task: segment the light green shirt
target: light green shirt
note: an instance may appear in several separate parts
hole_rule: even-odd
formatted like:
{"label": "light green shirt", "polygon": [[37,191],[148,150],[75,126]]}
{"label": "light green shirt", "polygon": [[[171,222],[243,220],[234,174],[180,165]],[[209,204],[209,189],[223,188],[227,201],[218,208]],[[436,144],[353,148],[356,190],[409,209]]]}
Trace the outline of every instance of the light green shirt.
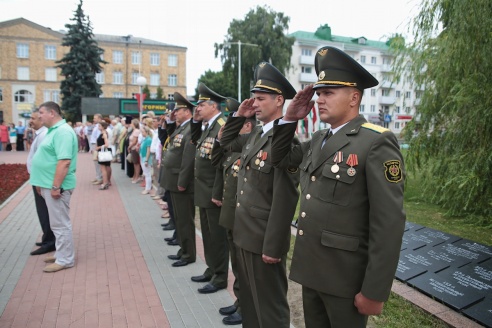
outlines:
{"label": "light green shirt", "polygon": [[30,178],[30,185],[51,189],[53,182],[57,165],[59,160],[71,160],[70,166],[66,176],[62,183],[61,188],[68,190],[75,188],[76,183],[76,179],[75,175],[78,149],[78,143],[76,135],[72,128],[62,119],[49,129],[45,137],[33,157]]}

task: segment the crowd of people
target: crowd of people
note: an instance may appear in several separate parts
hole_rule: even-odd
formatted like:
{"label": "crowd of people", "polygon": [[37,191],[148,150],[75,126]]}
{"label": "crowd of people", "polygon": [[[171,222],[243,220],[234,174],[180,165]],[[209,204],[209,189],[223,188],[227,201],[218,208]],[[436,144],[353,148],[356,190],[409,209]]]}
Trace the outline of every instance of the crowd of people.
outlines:
{"label": "crowd of people", "polygon": [[0,120],[0,151],[23,151],[25,150],[29,151],[34,138],[34,132],[33,128],[24,125],[23,121],[19,121],[17,125],[13,123],[7,124],[4,120]]}
{"label": "crowd of people", "polygon": [[[222,96],[202,83],[198,85],[199,96],[196,106],[180,93],[174,93],[174,105],[165,115],[157,116],[149,111],[140,118],[124,117],[111,119],[96,113],[92,122],[77,122],[69,134],[58,107],[50,103],[43,105],[39,114],[50,130],[47,139],[63,154],[49,159],[56,167],[49,177],[40,173],[47,153],[33,157],[31,170],[44,178],[31,177],[35,192],[46,200],[50,218],[55,215],[55,223],[51,222],[52,232],[56,238],[56,256],[47,258],[45,272],[53,272],[73,266],[73,248],[67,207],[74,184],[72,169],[75,162],[73,153],[91,151],[94,160],[95,178],[90,182],[104,191],[111,187],[112,162],[119,162],[132,183],[140,183],[142,195],[158,200],[163,209],[162,218],[170,218],[161,228],[174,233],[163,240],[178,247],[178,252],[168,255],[172,267],[188,266],[196,261],[195,212],[199,217],[207,270],[189,278],[196,283],[206,283],[196,290],[204,295],[227,288],[229,261],[235,278],[233,288],[236,299],[234,304],[218,309],[226,325],[242,324],[246,327],[290,327],[286,260],[291,238],[291,224],[300,197],[298,227],[289,278],[301,284],[306,327],[365,327],[369,315],[378,315],[389,295],[398,260],[405,219],[403,208],[404,165],[396,138],[388,129],[368,123],[358,112],[364,89],[377,85],[378,81],[351,57],[334,47],[323,47],[316,53],[315,64],[318,81],[297,92],[281,72],[268,62],[262,62],[256,67],[252,98],[240,102]],[[311,140],[300,143],[295,136],[297,122],[305,118],[313,107],[316,92],[320,121],[330,124],[330,128],[316,132]],[[51,130],[75,140],[72,153],[54,141]],[[40,243],[40,253],[53,248],[52,239],[47,237],[46,244]],[[284,105],[287,98],[292,100],[284,114]],[[48,145],[43,140],[41,153]]]}

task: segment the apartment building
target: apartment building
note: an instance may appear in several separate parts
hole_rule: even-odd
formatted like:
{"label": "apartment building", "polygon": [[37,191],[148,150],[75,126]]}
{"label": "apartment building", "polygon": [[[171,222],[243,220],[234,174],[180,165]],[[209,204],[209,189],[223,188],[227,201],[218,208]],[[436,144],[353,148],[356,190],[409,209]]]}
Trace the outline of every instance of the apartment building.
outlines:
{"label": "apartment building", "polygon": [[[45,101],[54,101],[61,104],[60,93],[60,83],[63,78],[55,62],[61,59],[69,49],[61,45],[65,32],[53,30],[22,18],[0,22],[0,93],[0,118],[8,122],[15,122],[26,119],[33,108]],[[156,97],[158,87],[162,88],[164,98],[171,99],[175,91],[186,95],[186,54],[187,48],[129,35],[122,36],[94,34],[94,38],[104,51],[102,58],[107,64],[102,65],[103,71],[95,76],[102,89],[102,98],[133,98],[133,95],[139,93],[138,77],[142,76],[146,78],[152,99]]]}
{"label": "apartment building", "polygon": [[[389,40],[385,42],[369,40],[363,36],[357,37],[349,37],[333,35],[328,25],[322,25],[314,32],[298,31],[289,35],[295,38],[291,60],[291,68],[288,74],[288,79],[296,89],[301,89],[306,85],[311,84],[317,81],[314,63],[316,51],[323,46],[331,46],[336,47],[344,51],[355,59],[366,69],[378,79],[379,85],[373,88],[365,90],[360,107],[360,112],[369,122],[387,127],[398,136],[407,123],[415,116],[415,108],[418,104],[423,90],[416,90],[411,77],[406,75],[398,84],[393,78],[392,69],[394,58],[389,50]],[[318,129],[319,121],[310,123],[311,132]],[[384,121],[380,121],[380,111],[382,110]]]}

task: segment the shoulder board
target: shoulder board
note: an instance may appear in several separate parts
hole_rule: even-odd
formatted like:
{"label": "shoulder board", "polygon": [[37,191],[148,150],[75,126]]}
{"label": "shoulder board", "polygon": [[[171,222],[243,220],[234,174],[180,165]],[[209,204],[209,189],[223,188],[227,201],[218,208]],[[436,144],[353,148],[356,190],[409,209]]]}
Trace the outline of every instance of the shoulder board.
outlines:
{"label": "shoulder board", "polygon": [[219,118],[218,117],[217,122],[220,126],[223,126],[225,124],[225,120],[223,118]]}
{"label": "shoulder board", "polygon": [[377,125],[370,123],[365,123],[361,125],[361,127],[366,129],[374,131],[381,134],[382,133],[383,133],[391,130],[385,128],[378,125]]}

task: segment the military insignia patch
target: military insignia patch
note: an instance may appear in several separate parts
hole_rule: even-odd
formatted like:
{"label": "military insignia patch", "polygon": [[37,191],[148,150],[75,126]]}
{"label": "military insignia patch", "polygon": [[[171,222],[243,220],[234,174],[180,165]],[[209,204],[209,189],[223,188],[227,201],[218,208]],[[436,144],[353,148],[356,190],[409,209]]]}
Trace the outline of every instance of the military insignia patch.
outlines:
{"label": "military insignia patch", "polygon": [[321,49],[323,50],[318,51],[318,53],[320,56],[324,56],[328,53],[328,49]]}
{"label": "military insignia patch", "polygon": [[223,118],[219,118],[217,121],[220,126],[222,126],[226,123],[225,122]]}
{"label": "military insignia patch", "polygon": [[383,163],[383,164],[385,168],[385,176],[388,181],[393,183],[397,183],[401,181],[402,180],[402,176],[401,163],[399,160],[391,160]]}
{"label": "military insignia patch", "polygon": [[321,72],[320,72],[319,76],[319,80],[323,80],[325,76],[325,72],[323,71]]}

